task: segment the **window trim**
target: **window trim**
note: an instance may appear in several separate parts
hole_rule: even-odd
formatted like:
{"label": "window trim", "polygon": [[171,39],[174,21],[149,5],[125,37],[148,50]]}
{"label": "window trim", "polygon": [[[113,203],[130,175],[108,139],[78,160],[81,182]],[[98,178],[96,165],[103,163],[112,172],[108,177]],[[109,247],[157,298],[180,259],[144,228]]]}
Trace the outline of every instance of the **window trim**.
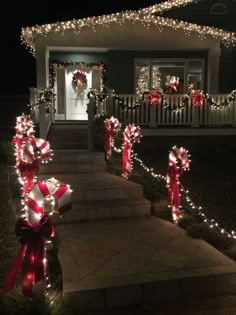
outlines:
{"label": "window trim", "polygon": [[[200,61],[201,63],[201,85],[200,89],[202,90],[204,89],[205,81],[205,60],[202,58],[134,58],[134,83],[133,91],[134,89],[134,94],[136,94],[136,79],[135,81],[136,75],[136,69],[137,61],[145,61],[148,66],[149,64],[150,70],[150,80],[151,82],[151,76],[152,72],[151,70],[151,66],[153,62],[183,62],[184,64],[184,93],[186,93],[188,89],[188,84],[189,66],[189,62],[194,61]],[[150,82],[149,83],[150,86]]]}

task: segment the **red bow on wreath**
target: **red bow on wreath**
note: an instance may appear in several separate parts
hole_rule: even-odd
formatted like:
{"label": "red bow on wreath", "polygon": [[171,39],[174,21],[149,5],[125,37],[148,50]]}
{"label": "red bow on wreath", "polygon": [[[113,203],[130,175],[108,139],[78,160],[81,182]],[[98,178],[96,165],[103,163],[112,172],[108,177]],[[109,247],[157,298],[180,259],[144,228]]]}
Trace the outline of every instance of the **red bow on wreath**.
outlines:
{"label": "red bow on wreath", "polygon": [[20,269],[24,260],[23,269],[22,292],[25,296],[31,297],[33,292],[33,285],[42,280],[46,281],[45,280],[46,277],[45,272],[45,247],[44,249],[45,238],[50,238],[53,230],[52,222],[48,216],[44,215],[38,223],[34,224],[21,218],[17,221],[15,230],[16,234],[19,238],[21,244],[16,256],[15,261],[13,265],[7,278],[4,290],[5,294],[6,293],[12,290],[14,286],[16,279]]}

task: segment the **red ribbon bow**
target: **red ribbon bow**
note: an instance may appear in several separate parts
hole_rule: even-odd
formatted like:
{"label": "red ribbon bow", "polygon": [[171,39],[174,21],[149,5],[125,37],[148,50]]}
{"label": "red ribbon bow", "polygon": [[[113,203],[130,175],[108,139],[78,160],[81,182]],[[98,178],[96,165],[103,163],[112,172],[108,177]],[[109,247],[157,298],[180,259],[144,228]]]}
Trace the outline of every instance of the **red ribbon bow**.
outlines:
{"label": "red ribbon bow", "polygon": [[205,97],[206,96],[202,93],[193,93],[191,96],[193,106],[201,106],[203,105],[203,101]]}
{"label": "red ribbon bow", "polygon": [[34,224],[21,218],[17,221],[15,229],[16,234],[19,238],[21,244],[16,257],[13,265],[7,278],[4,290],[5,294],[6,293],[12,290],[14,286],[15,282],[21,266],[24,260],[23,269],[22,292],[25,296],[31,297],[33,292],[33,285],[42,280],[46,281],[45,280],[45,265],[44,261],[45,257],[45,250],[44,246],[45,238],[50,238],[53,230],[52,222],[48,216],[44,215],[38,223]]}
{"label": "red ribbon bow", "polygon": [[22,180],[24,181],[23,190],[24,193],[29,193],[32,188],[34,185],[34,178],[35,174],[39,171],[39,167],[40,165],[39,161],[35,159],[32,163],[27,163],[21,160],[17,167],[19,170],[20,171]]}
{"label": "red ribbon bow", "polygon": [[148,96],[148,100],[150,105],[159,105],[160,103],[160,95],[158,92],[157,94],[149,93]]}
{"label": "red ribbon bow", "polygon": [[179,181],[178,179],[181,174],[182,174],[183,170],[182,168],[177,168],[175,164],[172,164],[171,166],[170,164],[167,170],[167,177],[169,181],[168,184],[168,200],[171,206],[172,210],[172,214],[176,216],[177,218],[179,217],[179,213],[178,209],[180,205],[179,186]]}

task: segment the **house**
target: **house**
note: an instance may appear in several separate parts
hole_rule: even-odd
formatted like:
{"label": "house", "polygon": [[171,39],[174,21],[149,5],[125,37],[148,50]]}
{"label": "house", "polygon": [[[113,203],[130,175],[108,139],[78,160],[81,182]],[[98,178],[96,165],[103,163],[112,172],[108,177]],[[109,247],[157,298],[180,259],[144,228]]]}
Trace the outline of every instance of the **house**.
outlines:
{"label": "house", "polygon": [[[194,84],[194,88],[215,95],[219,93],[230,93],[234,86],[233,73],[236,69],[234,46],[236,42],[236,37],[234,32],[211,26],[205,26],[207,21],[223,21],[222,15],[232,28],[235,24],[232,15],[236,7],[236,2],[232,0],[223,1],[201,0],[169,0],[162,3],[136,11],[126,11],[108,15],[30,27],[22,29],[22,40],[36,57],[37,77],[37,89],[42,90],[49,86],[53,87],[57,93],[55,120],[87,120],[87,96],[90,89],[100,90],[104,85],[116,91],[119,95],[126,94],[136,95],[146,90],[161,90],[169,94],[182,95],[188,92],[190,82]],[[229,20],[227,14],[231,16]]]}

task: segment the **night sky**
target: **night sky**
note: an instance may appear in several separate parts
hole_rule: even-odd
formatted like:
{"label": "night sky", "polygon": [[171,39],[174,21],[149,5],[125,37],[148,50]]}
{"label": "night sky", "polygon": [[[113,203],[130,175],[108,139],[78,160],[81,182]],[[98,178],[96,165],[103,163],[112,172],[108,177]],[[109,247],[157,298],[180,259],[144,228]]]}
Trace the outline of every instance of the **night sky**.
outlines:
{"label": "night sky", "polygon": [[[30,26],[69,20],[76,18],[80,18],[115,13],[120,11],[131,10],[142,8],[162,2],[155,0],[116,0],[118,1],[110,0],[90,1],[86,0],[80,1],[64,1],[64,6],[62,1],[45,1],[20,1],[16,4],[11,1],[5,1],[6,8],[2,12],[2,16],[0,20],[1,34],[1,67],[2,75],[0,87],[0,94],[28,94],[28,87],[36,85],[35,62],[34,58],[25,48],[21,43],[20,36],[22,27]],[[14,11],[14,16],[10,15]]]}

